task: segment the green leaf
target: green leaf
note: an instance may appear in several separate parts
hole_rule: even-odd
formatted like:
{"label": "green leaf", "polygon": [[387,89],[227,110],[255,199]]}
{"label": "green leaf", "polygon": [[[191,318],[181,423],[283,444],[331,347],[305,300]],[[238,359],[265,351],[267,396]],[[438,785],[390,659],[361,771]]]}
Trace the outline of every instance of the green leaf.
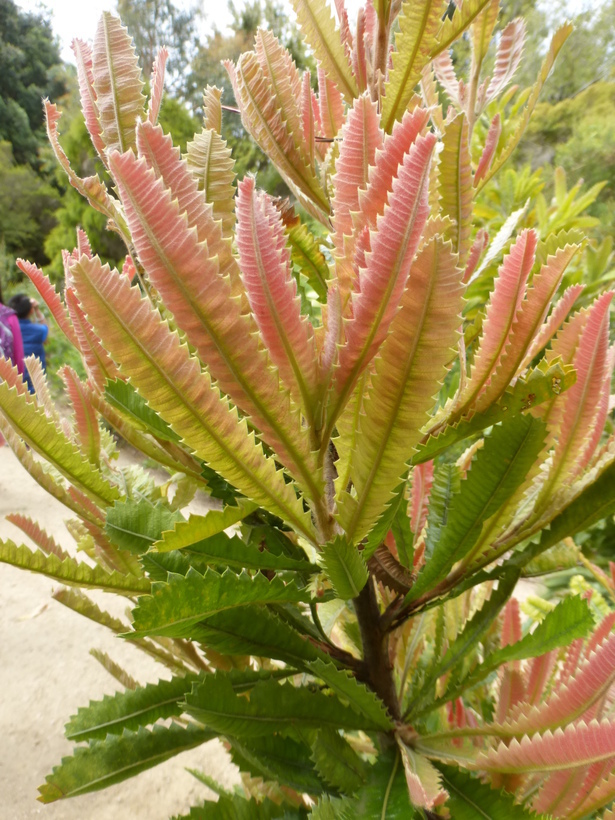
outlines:
{"label": "green leaf", "polygon": [[431,60],[430,51],[435,44],[441,21],[444,4],[435,0],[407,0],[401,4],[401,11],[398,18],[399,30],[395,35],[395,49],[392,55],[392,65],[389,72],[389,78],[385,85],[385,94],[382,104],[382,127],[390,134],[396,120],[400,120],[407,109],[420,79],[422,70]]}
{"label": "green leaf", "polygon": [[414,600],[427,590],[431,589],[447,575],[453,564],[467,556],[478,539],[485,521],[496,513],[521,484],[544,444],[545,424],[530,416],[518,416],[506,424],[496,427],[487,438],[458,494],[452,498],[445,523],[431,532],[428,526],[426,537],[426,565],[406,600]]}
{"label": "green leaf", "polygon": [[273,658],[297,666],[302,666],[305,662],[326,656],[309,641],[267,608],[256,606],[244,606],[222,612],[194,626],[191,631],[193,639],[222,654],[235,655],[253,655],[258,657]]}
{"label": "green leaf", "polygon": [[348,813],[348,820],[359,818],[363,820],[417,820],[420,816],[410,803],[403,767],[399,754],[395,751],[388,751],[380,755],[376,763],[371,769],[367,782],[359,791],[351,803],[352,811]]}
{"label": "green leaf", "polygon": [[313,794],[321,794],[325,789],[310,757],[309,747],[290,738],[273,735],[247,741],[232,739],[231,757],[240,770],[249,773],[254,777],[261,777],[267,780],[274,781],[298,791]]}
{"label": "green leaf", "polygon": [[561,512],[551,521],[549,528],[543,530],[540,541],[514,556],[511,561],[520,562],[524,565],[566,537],[570,537],[583,530],[588,529],[599,521],[615,513],[615,464],[611,464]]}
{"label": "green leaf", "polygon": [[323,729],[317,735],[312,745],[312,758],[318,772],[323,779],[337,790],[345,794],[351,795],[360,787],[365,780],[368,773],[369,766],[354,750],[339,732],[331,729]]}
{"label": "green leaf", "polygon": [[[46,415],[44,409],[36,404],[27,392],[21,392],[3,379],[0,383],[0,406],[6,419],[25,442],[51,464],[75,486],[100,506],[105,507],[111,504],[119,497],[120,493],[82,454],[78,447],[56,426],[55,422]],[[20,389],[25,391],[25,386]]]}
{"label": "green leaf", "polygon": [[173,528],[163,534],[154,546],[157,551],[162,552],[189,547],[227,529],[242,520],[258,508],[256,504],[246,499],[239,499],[236,506],[227,506],[220,510],[210,510],[204,515],[190,515],[187,521],[179,520]]}
{"label": "green leaf", "polygon": [[[420,693],[414,700],[410,715],[421,714],[425,711],[431,710],[433,703],[433,688],[437,680],[467,658],[469,654],[485,634],[506,603],[512,593],[520,575],[520,570],[509,570],[507,574],[499,581],[497,589],[493,591],[490,597],[484,604],[465,625],[462,631],[448,648],[444,655],[429,671]],[[425,702],[429,697],[432,701],[425,710]]]}
{"label": "green leaf", "polygon": [[382,701],[373,692],[360,682],[348,671],[337,669],[333,663],[326,663],[319,659],[307,664],[308,669],[317,677],[324,681],[341,699],[348,702],[355,711],[376,728],[386,731],[392,728],[392,722]]}
{"label": "green leaf", "polygon": [[18,547],[11,540],[1,540],[0,545],[0,562],[45,575],[68,585],[120,593],[126,595],[141,595],[150,591],[150,583],[147,579],[128,574],[124,575],[116,571],[108,572],[98,566],[93,567],[69,557],[61,560],[54,554],[46,555],[39,550],[33,551],[23,545]]}
{"label": "green leaf", "polygon": [[283,212],[282,216],[285,226],[287,240],[291,253],[292,263],[297,266],[317,295],[320,302],[327,303],[327,283],[330,277],[330,273],[326,259],[319,246],[315,237],[294,213]]}
{"label": "green leaf", "polygon": [[249,700],[234,693],[228,677],[220,672],[210,676],[186,696],[186,710],[194,717],[217,733],[245,739],[261,737],[275,732],[288,733],[296,729],[329,727],[359,730],[364,728],[366,723],[352,708],[343,705],[337,698],[311,689],[267,681],[257,684],[251,692]]}
{"label": "green leaf", "polygon": [[354,817],[353,810],[353,803],[350,799],[332,798],[328,794],[319,799],[317,803],[313,808],[309,816],[313,820],[350,820]]}
{"label": "green leaf", "polygon": [[263,550],[253,543],[246,543],[238,536],[231,537],[222,531],[214,535],[187,545],[181,550],[175,550],[171,553],[151,553],[152,557],[157,554],[161,557],[166,555],[175,553],[197,558],[204,563],[216,566],[226,566],[237,569],[268,569],[280,571],[286,570],[304,572],[315,572],[319,569],[308,562],[290,558],[284,555],[277,555],[267,550]]}
{"label": "green leaf", "polygon": [[221,575],[209,568],[203,575],[191,568],[186,576],[172,575],[167,584],[156,584],[152,590],[152,595],[142,597],[133,612],[135,630],[124,637],[135,638],[151,635],[171,637],[192,637],[192,627],[206,618],[219,612],[248,604],[262,604],[286,602],[307,602],[310,594],[293,583],[285,584],[278,576],[270,582],[262,573],[251,577],[245,571],[238,575],[228,570]]}
{"label": "green leaf", "polygon": [[457,442],[477,434],[498,423],[506,420],[555,397],[553,386],[557,383],[559,392],[563,392],[573,385],[576,380],[576,372],[572,366],[564,366],[558,361],[549,364],[543,359],[528,375],[516,381],[514,386],[507,390],[501,398],[484,412],[474,413],[470,419],[462,419],[457,424],[445,427],[439,435],[430,437],[411,460],[412,465],[418,464],[432,459]]}
{"label": "green leaf", "polygon": [[134,732],[138,727],[155,723],[157,720],[179,715],[183,712],[179,702],[199,679],[199,675],[191,674],[184,677],[174,677],[170,680],[161,680],[155,684],[148,684],[144,687],[117,693],[112,696],[105,696],[101,701],[91,702],[88,707],[80,708],[75,716],[66,724],[65,733],[68,739],[78,742],[85,740],[104,739],[107,734],[121,734],[125,728]]}
{"label": "green leaf", "polygon": [[111,542],[121,549],[125,549],[133,554],[139,555],[148,550],[151,545],[162,537],[162,533],[167,530],[172,530],[176,523],[184,519],[180,512],[171,510],[161,502],[153,503],[146,498],[140,498],[136,500],[129,499],[116,502],[114,506],[107,509],[105,530]]}
{"label": "green leaf", "polygon": [[349,61],[343,47],[339,30],[336,25],[326,0],[292,0],[293,6],[300,24],[303,35],[313,51],[317,59],[321,63],[328,78],[336,84],[348,103],[352,103],[353,99],[357,96],[358,91]]}
{"label": "green leaf", "polygon": [[105,388],[105,397],[109,403],[128,417],[141,431],[149,433],[157,438],[177,443],[182,440],[161,417],[151,408],[147,402],[135,389],[129,382],[117,379],[106,383]]}
{"label": "green leaf", "polygon": [[125,780],[182,752],[200,745],[215,737],[215,733],[193,726],[182,727],[173,725],[169,727],[156,726],[151,731],[142,727],[135,733],[126,731],[121,735],[109,735],[104,741],[92,740],[87,747],[77,747],[73,756],[64,758],[60,766],[56,767],[39,789],[41,802],[48,803],[102,789]]}
{"label": "green leaf", "polygon": [[363,555],[365,560],[369,559],[382,543],[393,525],[399,510],[403,508],[405,500],[404,495],[406,487],[406,480],[394,491],[394,497],[382,514],[366,538],[363,547]]}
{"label": "green leaf", "polygon": [[188,815],[179,816],[174,820],[271,820],[275,818],[284,818],[284,820],[300,820],[304,815],[298,811],[291,810],[285,806],[279,806],[268,799],[257,803],[252,797],[249,801],[238,795],[231,797],[223,796],[216,802],[206,802],[202,807],[193,807]]}
{"label": "green leaf", "polygon": [[339,536],[332,542],[322,547],[323,567],[338,597],[346,600],[356,597],[364,586],[368,579],[368,571],[363,557],[356,547],[348,542],[344,537]]}
{"label": "green leaf", "polygon": [[517,804],[514,795],[506,792],[493,789],[465,771],[437,762],[433,763],[440,772],[442,785],[450,793],[446,805],[455,820],[527,820],[531,818],[538,820],[545,815],[538,815]]}

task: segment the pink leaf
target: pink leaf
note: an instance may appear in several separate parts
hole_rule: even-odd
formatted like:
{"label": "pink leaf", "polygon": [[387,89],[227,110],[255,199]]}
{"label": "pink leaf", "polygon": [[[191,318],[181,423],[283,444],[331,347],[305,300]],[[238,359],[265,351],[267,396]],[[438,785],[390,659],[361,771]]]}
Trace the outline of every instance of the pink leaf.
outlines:
{"label": "pink leaf", "polygon": [[312,164],[315,158],[315,146],[316,126],[314,114],[313,95],[310,82],[310,73],[308,69],[303,74],[301,86],[301,118],[302,130],[307,148],[309,160]]}
{"label": "pink leaf", "polygon": [[559,728],[553,733],[548,731],[541,735],[535,732],[532,737],[524,736],[520,742],[513,738],[508,747],[503,743],[478,757],[473,767],[504,773],[517,773],[569,769],[608,760],[615,756],[615,722],[604,720],[601,722],[593,721],[588,724],[581,722],[569,725],[563,730]]}
{"label": "pink leaf", "polygon": [[78,348],[77,338],[66,309],[60,296],[46,274],[35,265],[23,259],[17,259],[17,266],[25,273],[36,288],[41,297],[44,301],[61,330],[70,342]]}
{"label": "pink leaf", "polygon": [[457,109],[461,110],[462,106],[459,81],[456,75],[449,50],[445,50],[439,55],[435,59],[432,64],[438,80]]}
{"label": "pink leaf", "polygon": [[488,243],[489,235],[486,229],[480,229],[477,234],[470,250],[463,279],[464,284],[468,282],[472,276]]}
{"label": "pink leaf", "polygon": [[519,601],[513,597],[507,603],[504,610],[504,615],[500,641],[502,648],[511,644],[517,643],[522,637]]}
{"label": "pink leaf", "polygon": [[611,635],[582,663],[569,681],[550,696],[543,704],[529,708],[525,705],[505,723],[507,733],[520,735],[533,731],[552,730],[570,723],[584,715],[590,707],[600,699],[609,689],[615,680],[615,635]]}
{"label": "pink leaf", "polygon": [[604,427],[609,413],[610,394],[614,363],[615,363],[615,346],[611,346],[608,353],[606,367],[602,389],[592,424],[592,431],[584,450],[579,459],[578,468],[580,472],[587,468],[595,455],[604,431]]}
{"label": "pink leaf", "polygon": [[414,467],[412,471],[411,500],[411,511],[410,515],[411,529],[415,536],[419,536],[425,525],[428,511],[431,488],[433,483],[434,461],[430,460]]}
{"label": "pink leaf", "polygon": [[432,133],[419,138],[405,156],[394,181],[389,201],[377,223],[377,231],[373,232],[365,270],[361,272],[360,289],[353,302],[354,316],[346,325],[346,345],[340,350],[340,363],[336,380],[340,409],[345,402],[361,373],[374,356],[385,337],[398,306],[428,213],[427,199],[429,166],[436,139]]}
{"label": "pink leaf", "polygon": [[96,413],[90,401],[86,390],[74,370],[70,367],[65,365],[60,372],[74,411],[78,442],[81,452],[93,465],[100,466],[100,432]]}
{"label": "pink leaf", "polygon": [[318,66],[318,87],[319,91],[318,98],[319,105],[321,126],[323,135],[330,139],[335,138],[342,125],[344,118],[344,114],[343,97],[336,84],[327,77],[323,68]]}
{"label": "pink leaf", "polygon": [[557,487],[570,476],[578,474],[580,466],[580,458],[592,430],[597,408],[608,368],[608,349],[609,307],[614,293],[608,292],[597,299],[590,309],[573,361],[577,376],[575,383],[555,406],[549,418],[550,429],[557,430],[557,442],[547,483],[542,492],[546,494],[549,488]]}
{"label": "pink leaf", "polygon": [[67,288],[65,296],[72,323],[75,330],[76,344],[82,355],[89,377],[99,390],[104,391],[105,381],[120,378],[119,370],[101,343],[87,319],[72,288]]}
{"label": "pink leaf", "polygon": [[[268,358],[259,343],[259,336],[253,320],[242,312],[240,300],[232,298],[230,281],[220,274],[217,257],[212,257],[208,244],[199,240],[197,229],[189,229],[187,215],[180,212],[178,202],[164,184],[165,179],[178,178],[171,183],[177,190],[192,187],[197,191],[195,182],[169,143],[151,141],[150,146],[157,146],[156,163],[158,168],[170,166],[164,179],[156,179],[155,173],[129,151],[121,155],[114,151],[110,158],[110,166],[122,198],[134,243],[145,270],[184,332],[224,392],[247,414],[293,475],[304,477],[313,495],[316,491],[317,471],[312,462],[307,431],[301,427],[298,414],[290,412],[287,395],[280,392],[277,375],[270,368]],[[188,193],[185,200],[191,204],[192,196]]]}
{"label": "pink leaf", "polygon": [[11,513],[5,516],[8,521],[23,531],[33,542],[37,546],[47,554],[54,554],[63,561],[69,554],[61,547],[57,544],[53,537],[49,535],[35,522],[27,516],[17,513]]}
{"label": "pink leaf", "polygon": [[491,166],[502,130],[500,114],[499,113],[494,116],[489,128],[482,153],[474,175],[474,186],[478,185]]}
{"label": "pink leaf", "polygon": [[466,385],[465,391],[457,399],[455,411],[457,416],[472,405],[483,387],[495,369],[504,351],[509,338],[512,326],[523,298],[526,282],[534,261],[537,237],[533,230],[525,230],[521,234],[500,266],[495,282],[495,286],[488,303],[482,333],[472,365],[471,376]]}
{"label": "pink leaf", "polygon": [[290,264],[290,254],[286,246],[284,225],[278,211],[266,193],[256,191],[253,177],[246,177],[239,183],[237,203],[237,227],[236,238],[243,278],[251,308],[273,362],[278,367],[282,380],[291,390],[291,396],[308,411],[313,405],[318,379],[317,364],[313,330],[307,318],[301,315],[300,302]]}
{"label": "pink leaf", "polygon": [[566,319],[576,300],[584,288],[584,285],[578,284],[568,288],[553,308],[547,321],[543,324],[529,348],[525,357],[520,368],[525,368],[548,343],[557,332]]}
{"label": "pink leaf", "polygon": [[181,161],[181,155],[179,149],[173,146],[172,139],[169,135],[165,135],[160,126],[154,126],[149,123],[143,123],[137,127],[137,144],[140,156],[146,160],[147,164],[164,183],[178,203],[180,213],[185,213],[189,227],[196,229],[199,243],[206,242],[209,257],[217,256],[220,273],[229,277],[233,296],[243,296],[244,291],[237,262],[233,254],[230,239],[224,238],[221,223],[214,218],[212,207],[205,200],[194,177],[185,163]]}
{"label": "pink leaf", "polygon": [[570,817],[569,813],[562,815],[562,811],[568,811],[568,806],[577,796],[586,776],[586,768],[572,770],[556,771],[549,775],[542,785],[536,797],[532,803],[532,808],[534,812],[555,817]]}
{"label": "pink leaf", "polygon": [[516,18],[509,23],[502,32],[498,46],[493,76],[486,92],[485,102],[487,103],[492,100],[508,85],[517,69],[522,55],[526,32],[525,21],[521,18]]}
{"label": "pink leaf", "polygon": [[334,231],[333,242],[338,253],[343,253],[343,237],[353,235],[353,222],[351,214],[359,210],[359,190],[367,186],[369,170],[374,163],[376,152],[383,146],[383,134],[380,128],[376,106],[366,94],[356,99],[352,108],[342,129],[342,140],[333,178],[334,192],[332,203],[333,211],[332,222]]}
{"label": "pink leaf", "polygon": [[382,147],[383,138],[376,107],[366,94],[356,99],[343,127],[340,152],[335,164],[335,174],[333,178],[334,192],[332,203],[333,213],[332,223],[334,232],[333,237],[336,277],[343,304],[346,304],[353,287],[356,274],[354,263],[354,251],[357,238],[352,215],[359,210],[359,192],[367,186],[369,170],[374,163],[377,150]]}
{"label": "pink leaf", "polygon": [[518,373],[526,352],[542,323],[567,267],[578,250],[579,245],[568,245],[558,250],[554,256],[550,256],[535,276],[516,314],[502,354],[496,368],[475,405],[478,412],[483,410],[499,397]]}
{"label": "pink leaf", "polygon": [[151,91],[147,114],[147,118],[150,123],[156,124],[159,115],[163,97],[164,89],[165,69],[169,54],[166,46],[159,49],[153,66],[150,84]]}
{"label": "pink leaf", "polygon": [[105,146],[103,142],[94,86],[92,67],[92,53],[90,45],[79,39],[74,39],[72,43],[72,49],[74,53],[76,62],[82,109],[87,129],[89,133],[94,147],[102,159],[105,155]]}
{"label": "pink leaf", "polygon": [[557,658],[557,653],[555,649],[531,660],[526,688],[526,701],[533,705],[539,703],[544,693],[548,681],[554,669]]}
{"label": "pink leaf", "polygon": [[352,62],[353,70],[360,94],[367,89],[367,71],[366,58],[365,35],[365,12],[363,8],[359,8],[357,17],[356,34],[352,56]]}

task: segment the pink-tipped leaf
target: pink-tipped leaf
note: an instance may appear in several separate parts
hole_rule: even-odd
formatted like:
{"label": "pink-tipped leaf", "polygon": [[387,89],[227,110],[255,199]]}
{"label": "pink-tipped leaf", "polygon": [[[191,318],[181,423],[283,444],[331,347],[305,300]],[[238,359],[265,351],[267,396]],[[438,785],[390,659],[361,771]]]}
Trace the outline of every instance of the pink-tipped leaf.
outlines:
{"label": "pink-tipped leaf", "polygon": [[72,49],[75,56],[81,101],[81,106],[88,132],[95,148],[102,159],[105,155],[105,146],[103,141],[94,85],[92,66],[92,50],[88,43],[77,38],[72,41]]}
{"label": "pink-tipped leaf", "polygon": [[311,419],[318,381],[317,361],[313,330],[307,318],[301,315],[300,302],[290,264],[290,253],[286,245],[284,225],[280,215],[267,194],[256,191],[254,177],[245,177],[239,185],[237,203],[237,227],[236,238],[242,274],[251,308],[273,362],[278,368],[283,383],[288,386],[295,401],[302,406],[307,416]]}
{"label": "pink-tipped leaf", "polygon": [[371,250],[367,257],[367,264],[360,276],[360,292],[355,294],[353,301],[354,317],[346,323],[346,343],[340,351],[336,383],[337,400],[335,404],[337,413],[342,409],[361,373],[369,363],[386,337],[391,322],[397,310],[428,214],[428,186],[429,166],[436,139],[432,133],[418,138],[405,157],[394,180],[389,201],[377,223],[377,229],[371,235]]}
{"label": "pink-tipped leaf", "polygon": [[163,98],[164,90],[165,69],[169,54],[167,47],[161,47],[158,52],[153,66],[150,84],[150,96],[147,113],[147,120],[153,124],[157,123]]}
{"label": "pink-tipped leaf", "polygon": [[497,148],[502,130],[501,119],[499,112],[494,117],[490,125],[486,138],[484,147],[474,175],[473,183],[476,187],[488,171],[490,167]]}

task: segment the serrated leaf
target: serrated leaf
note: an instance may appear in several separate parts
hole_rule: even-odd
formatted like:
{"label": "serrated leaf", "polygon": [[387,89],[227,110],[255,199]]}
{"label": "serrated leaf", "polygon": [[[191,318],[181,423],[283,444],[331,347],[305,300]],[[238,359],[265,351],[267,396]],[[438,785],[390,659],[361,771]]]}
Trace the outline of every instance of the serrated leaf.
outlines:
{"label": "serrated leaf", "polygon": [[[198,193],[196,183],[175,148],[159,127],[139,124],[138,139],[145,155],[137,160],[132,152],[111,155],[110,165],[120,193],[136,250],[149,278],[174,316],[175,320],[219,387],[246,415],[294,476],[304,481],[313,499],[320,498],[319,470],[310,446],[308,430],[301,425],[298,409],[294,409],[286,392],[280,391],[278,377],[261,342],[258,327],[251,313],[244,309],[241,294],[234,298],[235,284],[232,276],[221,275],[230,247],[220,240],[219,230]],[[237,264],[234,260],[233,271],[238,276]]]}
{"label": "serrated leaf", "polygon": [[337,698],[307,688],[269,682],[261,682],[252,689],[249,700],[235,695],[227,677],[219,672],[210,676],[186,696],[186,710],[194,717],[218,733],[234,737],[251,739],[265,736],[275,732],[286,734],[296,729],[329,727],[333,728],[362,729],[366,722],[351,708],[343,705]]}
{"label": "serrated leaf", "polygon": [[161,680],[154,684],[148,684],[144,687],[117,693],[113,696],[106,696],[100,701],[91,701],[88,707],[81,707],[65,726],[65,734],[68,739],[78,742],[85,740],[104,739],[107,734],[122,734],[124,729],[135,731],[138,727],[153,724],[158,720],[180,715],[183,711],[179,703],[185,695],[199,679],[198,675],[191,674],[184,677],[175,677],[170,680]]}
{"label": "serrated leaf", "polygon": [[296,571],[309,573],[319,571],[317,567],[308,562],[291,558],[285,555],[277,555],[266,549],[262,549],[255,543],[247,543],[237,536],[230,537],[224,533],[218,533],[214,535],[185,547],[181,552],[163,553],[150,552],[148,557],[155,559],[157,555],[161,557],[171,554],[180,554],[186,557],[187,562],[196,560],[199,564],[223,567],[229,567],[238,571],[245,569],[253,570]]}
{"label": "serrated leaf", "polygon": [[394,122],[400,120],[408,107],[425,66],[431,59],[430,53],[436,41],[440,26],[444,4],[435,0],[423,0],[419,3],[408,0],[402,3],[398,20],[400,29],[395,35],[395,48],[392,55],[392,63],[385,86],[385,94],[382,104],[382,126],[387,133],[391,132]]}
{"label": "serrated leaf", "polygon": [[256,606],[243,606],[220,613],[201,622],[192,628],[193,639],[222,654],[235,655],[253,655],[257,657],[272,658],[300,667],[307,661],[312,661],[320,657],[326,657],[312,642],[267,608]]}
{"label": "serrated leaf", "polygon": [[352,795],[362,784],[366,778],[369,766],[354,750],[339,732],[329,729],[322,729],[317,735],[312,744],[312,759],[321,778],[343,794]]}
{"label": "serrated leaf", "polygon": [[283,820],[300,820],[303,816],[300,812],[289,809],[287,805],[279,806],[268,799],[258,803],[253,797],[249,801],[240,795],[228,796],[224,795],[216,802],[206,802],[202,807],[193,807],[187,815],[178,816],[173,820],[272,820],[276,818],[283,818]]}
{"label": "serrated leaf", "polygon": [[281,211],[286,233],[287,243],[290,249],[292,262],[296,265],[307,279],[310,286],[316,293],[320,302],[326,303],[327,299],[327,283],[330,277],[329,268],[325,257],[320,248],[317,240],[307,227],[295,213],[291,205],[286,199],[279,207]]}
{"label": "serrated leaf", "polygon": [[[451,643],[441,659],[436,659],[435,663],[429,670],[420,692],[417,696],[413,698],[411,715],[421,714],[425,710],[430,710],[438,701],[431,704],[426,704],[427,698],[433,698],[435,685],[438,679],[459,664],[473,652],[475,646],[482,638],[498,616],[514,589],[520,575],[519,571],[510,570],[499,582],[497,590],[493,591],[490,597],[466,624],[455,640]],[[492,654],[487,663],[491,663]]]}
{"label": "serrated leaf", "polygon": [[[554,33],[548,52],[543,61],[537,81],[532,88],[518,124],[506,143],[495,159],[490,169],[483,178],[478,188],[479,191],[497,172],[513,153],[522,137],[537,103],[543,87],[552,69],[556,59],[563,45],[574,29],[571,23],[567,22]],[[476,3],[479,0],[471,0]]]}
{"label": "serrated leaf", "polygon": [[144,497],[136,500],[128,499],[116,502],[114,506],[107,508],[105,530],[113,544],[134,554],[139,555],[147,551],[153,543],[159,540],[165,530],[171,530],[177,522],[184,520],[180,512],[171,510],[161,502],[154,503]]}
{"label": "serrated leaf", "polygon": [[356,498],[342,493],[339,505],[339,518],[349,540],[359,542],[374,524],[407,470],[406,464],[421,436],[421,430],[433,405],[433,399],[445,375],[451,349],[456,342],[462,304],[462,271],[457,266],[457,258],[449,245],[436,238],[421,249],[411,267],[407,286],[401,298],[401,306],[391,323],[390,331],[380,350],[370,388],[364,400],[356,446],[352,459],[351,474],[356,490]]}
{"label": "serrated leaf", "polygon": [[545,815],[538,815],[515,802],[515,796],[509,793],[492,788],[463,770],[437,762],[434,764],[441,774],[441,781],[444,788],[448,791],[449,795],[446,805],[455,820],[531,820],[541,820]]}
{"label": "serrated leaf", "polygon": [[249,740],[232,739],[231,744],[231,756],[234,762],[243,772],[247,771],[254,777],[261,777],[269,781],[276,781],[281,785],[303,792],[319,794],[326,790],[310,758],[310,748],[303,743],[299,743],[291,738],[273,735]]}
{"label": "serrated leaf", "polygon": [[499,509],[521,484],[544,444],[544,425],[529,416],[517,416],[501,426],[495,428],[479,452],[466,480],[462,483],[461,492],[452,499],[447,515],[447,523],[439,530],[437,543],[433,541],[434,535],[427,529],[426,541],[429,558],[415,585],[407,597],[407,601],[414,600],[444,578],[455,562],[466,557],[478,539],[484,522]]}
{"label": "serrated leaf", "polygon": [[245,571],[238,575],[228,570],[221,575],[210,568],[203,575],[192,569],[185,576],[171,575],[168,583],[155,585],[151,595],[140,599],[138,606],[133,610],[134,632],[126,634],[129,639],[151,635],[174,637],[191,637],[192,628],[202,620],[219,612],[250,604],[262,604],[309,601],[309,594],[294,583],[285,584],[278,576],[270,582],[262,573],[252,577]]}
{"label": "serrated leaf", "polygon": [[252,311],[273,364],[278,368],[282,384],[288,388],[295,403],[303,408],[304,414],[311,424],[313,420],[314,403],[318,388],[319,372],[313,327],[306,316],[302,315],[296,283],[291,271],[290,254],[286,246],[283,222],[269,195],[256,189],[254,177],[245,177],[238,185],[236,241],[244,283]]}
{"label": "serrated leaf", "polygon": [[338,85],[347,102],[351,103],[358,91],[349,61],[343,47],[340,33],[336,26],[329,7],[326,0],[292,0],[294,9],[297,15],[303,35],[313,50],[316,57],[322,64],[329,79]]}
{"label": "serrated leaf", "polygon": [[105,11],[100,19],[94,40],[92,55],[92,71],[96,102],[101,129],[101,138],[109,155],[114,149],[125,151],[135,147],[135,129],[137,120],[145,118],[143,87],[138,61],[131,38],[119,19]]}
{"label": "serrated leaf", "polygon": [[209,128],[204,128],[187,146],[186,162],[190,171],[197,181],[198,187],[207,202],[211,204],[215,218],[221,220],[223,236],[231,236],[235,223],[235,163],[230,149],[217,131]]}
{"label": "serrated leaf", "polygon": [[395,750],[380,754],[376,763],[370,769],[367,781],[359,790],[350,803],[351,809],[347,814],[348,819],[357,818],[364,820],[414,820],[420,816],[410,803],[404,772],[399,753]]}
{"label": "serrated leaf", "polygon": [[[102,329],[108,349],[122,361],[122,367],[153,409],[159,412],[193,451],[240,490],[267,508],[278,509],[278,504],[272,500],[279,495],[292,520],[298,518],[299,529],[304,530],[304,514],[294,493],[270,459],[266,459],[253,437],[248,433],[246,424],[220,395],[197,361],[146,300],[142,299],[140,291],[125,279],[102,266],[99,260],[82,258],[71,270],[78,287],[79,295],[94,326]],[[287,515],[279,509],[283,518]]]}
{"label": "serrated leaf", "polygon": [[349,672],[337,669],[333,663],[326,663],[320,659],[310,662],[307,666],[311,673],[325,682],[335,693],[339,697],[349,703],[352,708],[373,726],[383,731],[391,730],[392,722],[383,704],[374,692],[361,683]]}
{"label": "serrated leaf", "polygon": [[98,566],[93,567],[70,557],[61,560],[55,555],[46,555],[38,549],[35,553],[23,545],[17,546],[11,540],[1,540],[0,545],[0,562],[45,575],[68,585],[119,593],[125,595],[142,595],[150,591],[150,582],[146,579],[127,574],[123,575],[116,571],[108,572]]}
{"label": "serrated leaf", "polygon": [[542,655],[556,648],[569,646],[574,640],[585,637],[595,624],[586,601],[577,596],[570,596],[545,615],[533,633],[529,633],[521,640],[489,653],[488,657],[460,682],[453,680],[440,702],[452,701],[464,690],[473,686],[483,680],[496,669],[506,663]]}
{"label": "serrated leaf", "polygon": [[368,571],[363,557],[357,548],[342,536],[338,536],[334,541],[323,546],[321,551],[323,566],[327,575],[338,597],[346,600],[356,597],[364,586],[368,579]]}
{"label": "serrated leaf", "polygon": [[105,507],[113,503],[120,495],[118,489],[114,486],[84,457],[79,449],[31,398],[21,378],[8,360],[1,358],[0,363],[0,407],[6,419],[24,441],[57,469],[75,486],[100,506]]}
{"label": "serrated leaf", "polygon": [[180,438],[160,416],[160,415],[150,408],[147,402],[135,389],[131,383],[117,379],[105,383],[105,397],[110,404],[120,410],[142,429],[158,438],[174,442],[179,442]]}
{"label": "serrated leaf", "polygon": [[443,52],[449,49],[451,46],[460,36],[478,17],[493,0],[470,0],[456,7],[455,13],[451,16],[446,15],[444,22],[438,35],[436,44],[431,51],[431,55],[432,59]]}
{"label": "serrated leaf", "polygon": [[256,504],[245,499],[240,499],[236,506],[228,506],[220,510],[210,510],[204,515],[191,514],[187,521],[181,520],[177,521],[173,528],[163,533],[159,540],[154,544],[154,549],[161,552],[186,548],[203,541],[227,529],[245,518],[258,508]]}
{"label": "serrated leaf", "polygon": [[110,735],[103,741],[91,741],[88,747],[76,749],[73,756],[63,758],[62,762],[46,779],[46,783],[39,788],[41,802],[46,803],[95,791],[123,781],[182,752],[200,745],[215,737],[215,733],[193,726],[182,727],[174,725],[168,728],[156,725],[152,731],[142,728],[135,733],[126,731],[121,735]]}
{"label": "serrated leaf", "polygon": [[473,183],[470,150],[470,131],[468,119],[465,114],[460,114],[448,123],[443,138],[443,149],[439,159],[438,188],[441,212],[445,216],[449,216],[453,222],[453,227],[446,236],[452,239],[454,250],[459,254],[459,265],[464,268],[471,243],[473,196]]}
{"label": "serrated leaf", "polygon": [[426,442],[411,460],[411,464],[420,464],[432,459],[457,442],[476,434],[490,427],[551,400],[572,386],[576,379],[576,372],[573,368],[556,360],[550,364],[543,359],[538,365],[506,391],[500,399],[482,412],[473,412],[470,418],[464,418],[455,424],[444,427],[443,431],[435,436],[427,438]]}

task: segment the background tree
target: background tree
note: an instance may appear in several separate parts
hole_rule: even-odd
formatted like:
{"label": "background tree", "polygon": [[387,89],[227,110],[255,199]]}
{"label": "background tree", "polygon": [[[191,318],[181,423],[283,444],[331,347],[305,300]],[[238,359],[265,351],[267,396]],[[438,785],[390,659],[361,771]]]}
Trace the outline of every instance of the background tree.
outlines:
{"label": "background tree", "polygon": [[38,14],[24,13],[10,0],[0,0],[0,140],[4,139],[11,143],[14,159],[19,164],[28,163],[36,167],[38,147],[45,141],[43,125],[42,97],[56,98],[65,92],[65,80],[57,41],[54,37],[49,20]]}
{"label": "background tree", "polygon": [[186,93],[186,70],[198,48],[197,25],[200,14],[198,7],[194,6],[184,10],[179,8],[170,0],[118,0],[117,7],[120,16],[132,35],[145,77],[150,78],[154,61],[159,48],[164,45],[169,49],[169,61],[167,67],[167,92],[183,97]]}

